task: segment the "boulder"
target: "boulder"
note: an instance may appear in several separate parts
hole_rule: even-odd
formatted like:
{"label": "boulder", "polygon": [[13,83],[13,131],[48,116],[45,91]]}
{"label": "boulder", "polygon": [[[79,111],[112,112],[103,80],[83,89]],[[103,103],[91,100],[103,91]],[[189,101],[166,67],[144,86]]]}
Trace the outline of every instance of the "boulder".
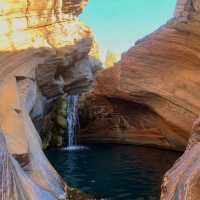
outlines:
{"label": "boulder", "polygon": [[165,175],[163,181],[162,187],[161,200],[181,200],[185,199],[196,200],[200,199],[199,183],[200,173],[200,161],[199,157],[200,149],[200,119],[199,119],[194,122],[193,128],[192,135],[189,141],[189,143],[186,150],[182,156],[178,159],[174,165]]}

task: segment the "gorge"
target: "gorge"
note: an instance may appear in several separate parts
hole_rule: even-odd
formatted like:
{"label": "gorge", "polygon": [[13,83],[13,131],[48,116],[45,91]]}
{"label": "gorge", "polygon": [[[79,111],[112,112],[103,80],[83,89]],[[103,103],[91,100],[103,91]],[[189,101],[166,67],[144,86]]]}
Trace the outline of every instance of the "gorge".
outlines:
{"label": "gorge", "polygon": [[200,2],[197,0],[178,0],[174,17],[156,31],[148,36],[137,42],[135,46],[122,55],[121,60],[112,68],[104,71],[98,74],[96,79],[97,83],[92,93],[86,97],[85,104],[80,114],[85,121],[82,125],[82,130],[79,135],[79,140],[83,143],[85,141],[93,143],[116,143],[145,145],[181,151],[185,149],[189,141],[189,145],[183,156],[179,159],[171,170],[166,174],[162,188],[162,192],[161,199],[199,199],[198,182],[198,172],[199,168],[198,161],[199,138],[198,134],[199,130],[199,121],[192,125],[199,115],[199,80],[198,76],[199,70],[199,51],[198,47],[199,39],[199,8]]}
{"label": "gorge", "polygon": [[[63,147],[66,143],[65,131],[70,127],[66,123],[69,98],[66,102],[66,96],[80,95],[78,106],[80,125],[77,135],[78,143],[85,144],[93,144],[95,148],[101,143],[140,145],[184,152],[171,169],[164,175],[161,191],[161,200],[200,200],[199,186],[200,166],[199,154],[200,150],[200,122],[198,118],[200,111],[200,79],[197,75],[200,71],[199,64],[200,24],[200,0],[177,0],[177,4],[174,17],[156,31],[140,40],[131,48],[123,54],[121,60],[109,69],[102,70],[102,65],[99,59],[99,49],[94,34],[90,28],[80,21],[79,17],[89,0],[40,0],[40,3],[36,0],[0,0],[0,125],[0,200],[53,200],[78,199],[78,197],[71,197],[71,190],[52,166],[42,150],[51,147]],[[144,155],[148,156],[156,149],[149,148]],[[82,193],[83,199],[95,199]],[[167,152],[158,150],[161,158]],[[119,149],[119,154],[123,156],[123,151]],[[113,158],[113,150],[108,157]]]}
{"label": "gorge", "polygon": [[[0,105],[0,124],[2,136],[0,176],[1,185],[0,196],[1,200],[18,200],[29,199],[33,200],[52,199],[68,199],[67,186],[51,165],[45,156],[42,150],[42,142],[32,121],[33,120],[39,130],[49,111],[49,109],[58,97],[68,92],[85,89],[90,86],[94,73],[101,64],[96,59],[98,56],[98,50],[92,33],[89,28],[78,19],[78,16],[86,5],[87,1],[71,1],[43,0],[39,2],[35,0],[0,0],[0,59],[1,63],[0,70],[0,92],[1,96]],[[76,68],[71,69],[72,66]]]}

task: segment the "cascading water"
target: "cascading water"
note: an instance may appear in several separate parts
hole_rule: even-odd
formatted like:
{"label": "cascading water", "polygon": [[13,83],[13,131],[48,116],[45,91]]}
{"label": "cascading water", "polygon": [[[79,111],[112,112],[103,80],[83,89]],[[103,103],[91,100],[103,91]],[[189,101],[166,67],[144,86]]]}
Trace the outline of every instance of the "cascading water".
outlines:
{"label": "cascading water", "polygon": [[77,146],[76,128],[77,126],[78,119],[77,106],[79,98],[79,95],[69,95],[67,98],[67,135],[68,133],[67,137],[68,139],[67,150],[78,150],[84,148],[83,146]]}
{"label": "cascading water", "polygon": [[77,105],[79,96],[77,95],[69,95],[67,98],[67,124],[68,130],[67,128],[68,132],[68,144],[67,146],[69,147],[76,146],[77,143],[76,138],[76,134],[77,118]]}

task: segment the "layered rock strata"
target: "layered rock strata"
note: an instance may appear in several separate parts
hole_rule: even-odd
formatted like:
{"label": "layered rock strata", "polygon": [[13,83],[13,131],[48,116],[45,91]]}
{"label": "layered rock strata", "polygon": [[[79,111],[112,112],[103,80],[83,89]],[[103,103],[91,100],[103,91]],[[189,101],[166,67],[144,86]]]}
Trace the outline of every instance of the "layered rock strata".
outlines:
{"label": "layered rock strata", "polygon": [[193,128],[193,133],[189,141],[189,143],[186,150],[182,156],[178,159],[174,165],[165,175],[162,186],[161,200],[181,200],[185,199],[196,200],[200,199],[199,183],[200,169],[200,161],[199,157],[200,149],[200,121],[199,119],[195,121]]}
{"label": "layered rock strata", "polygon": [[[138,41],[135,46],[122,55],[121,61],[112,68],[104,71],[97,76],[97,82],[96,87],[91,95],[91,107],[87,107],[92,118],[89,122],[88,126],[83,128],[80,134],[80,140],[85,142],[90,141],[96,142],[100,141],[109,142],[117,142],[139,144],[144,144],[178,150],[184,150],[191,135],[191,130],[193,122],[198,116],[200,112],[200,97],[199,92],[200,86],[200,79],[198,75],[200,71],[199,64],[199,48],[200,44],[199,25],[199,17],[200,11],[199,4],[199,0],[179,0],[177,4],[175,15],[167,24],[161,27],[156,31],[148,36]],[[98,113],[104,110],[104,117],[92,114],[94,110]],[[121,127],[119,122],[122,117],[126,125]]]}
{"label": "layered rock strata", "polygon": [[[82,121],[79,139],[84,142],[96,142],[125,143],[149,145],[164,148],[179,150],[187,149],[182,156],[178,159],[174,165],[166,174],[163,180],[161,198],[163,200],[200,200],[199,183],[200,166],[199,157],[199,120],[193,123],[198,117],[200,109],[200,79],[198,75],[200,71],[199,65],[200,61],[199,55],[200,35],[200,0],[178,0],[174,17],[165,25],[150,35],[137,42],[135,46],[123,54],[121,61],[112,68],[98,74],[96,87],[93,93],[82,99],[79,110]],[[88,110],[88,104],[91,105]]]}
{"label": "layered rock strata", "polygon": [[[41,0],[38,4],[38,0],[0,0],[0,7],[0,93],[1,97],[0,102],[0,125],[3,135],[0,139],[3,145],[0,153],[4,160],[0,164],[0,179],[3,181],[8,177],[8,182],[2,182],[6,187],[0,189],[0,195],[4,200],[12,199],[12,200],[33,199],[43,200],[46,199],[67,199],[66,188],[64,183],[46,158],[42,150],[42,142],[32,120],[43,119],[46,113],[52,106],[57,98],[62,95],[69,92],[79,91],[80,92],[88,88],[93,80],[94,71],[98,68],[100,63],[96,60],[98,56],[98,51],[93,34],[89,28],[78,19],[78,15],[81,13],[87,2],[86,0],[49,0],[51,1]],[[11,177],[5,176],[4,166],[5,164]],[[20,185],[21,190],[17,189]],[[31,186],[25,187],[26,184]],[[85,83],[85,87],[81,86]],[[12,157],[15,156],[16,160]]]}

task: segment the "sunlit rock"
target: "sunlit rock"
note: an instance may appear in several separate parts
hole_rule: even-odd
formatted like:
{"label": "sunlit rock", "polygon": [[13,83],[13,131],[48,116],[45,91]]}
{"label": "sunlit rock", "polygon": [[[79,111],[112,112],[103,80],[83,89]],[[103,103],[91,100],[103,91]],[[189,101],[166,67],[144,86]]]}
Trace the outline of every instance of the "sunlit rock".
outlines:
{"label": "sunlit rock", "polygon": [[0,51],[9,50],[7,51],[20,50],[29,48],[50,47],[54,47],[56,48],[65,46],[70,44],[74,44],[74,40],[78,40],[84,37],[89,36],[92,34],[89,28],[81,22],[79,20],[77,17],[80,14],[87,3],[88,2],[84,0],[74,1],[65,0],[67,1],[59,0],[49,0],[51,1],[41,0],[39,4],[37,0],[20,0],[22,1],[15,0],[2,0],[0,3],[0,21],[1,25],[0,30]]}
{"label": "sunlit rock", "polygon": [[[62,200],[67,199],[66,189],[65,185],[57,173],[49,163],[42,150],[42,141],[32,121],[38,119],[43,119],[52,102],[61,95],[72,90],[71,87],[75,90],[80,87],[69,81],[66,72],[62,74],[69,67],[73,68],[76,65],[82,66],[78,68],[85,77],[90,77],[86,81],[90,82],[94,79],[93,74],[93,69],[100,65],[97,60],[99,55],[98,45],[96,44],[94,35],[90,29],[77,18],[87,4],[87,0],[67,0],[63,1],[59,0],[43,0],[39,1],[35,0],[0,0],[0,92],[1,96],[0,101],[0,126],[7,142],[1,148],[6,151],[7,160],[0,163],[0,169],[6,165],[8,169],[6,176],[1,170],[0,179],[4,181],[8,176],[8,181],[3,189],[0,185],[0,197],[4,200],[21,200],[25,199],[36,200],[55,199]],[[17,171],[10,180],[9,173],[12,177],[12,169]],[[82,81],[81,77],[76,76],[75,81]],[[86,59],[90,64],[89,69],[85,64]],[[15,156],[18,160],[9,161],[13,159],[11,155]],[[7,198],[9,194],[14,196],[10,198]],[[73,62],[68,64],[71,57]],[[7,162],[12,162],[8,167]],[[0,136],[1,143],[3,140]]]}

